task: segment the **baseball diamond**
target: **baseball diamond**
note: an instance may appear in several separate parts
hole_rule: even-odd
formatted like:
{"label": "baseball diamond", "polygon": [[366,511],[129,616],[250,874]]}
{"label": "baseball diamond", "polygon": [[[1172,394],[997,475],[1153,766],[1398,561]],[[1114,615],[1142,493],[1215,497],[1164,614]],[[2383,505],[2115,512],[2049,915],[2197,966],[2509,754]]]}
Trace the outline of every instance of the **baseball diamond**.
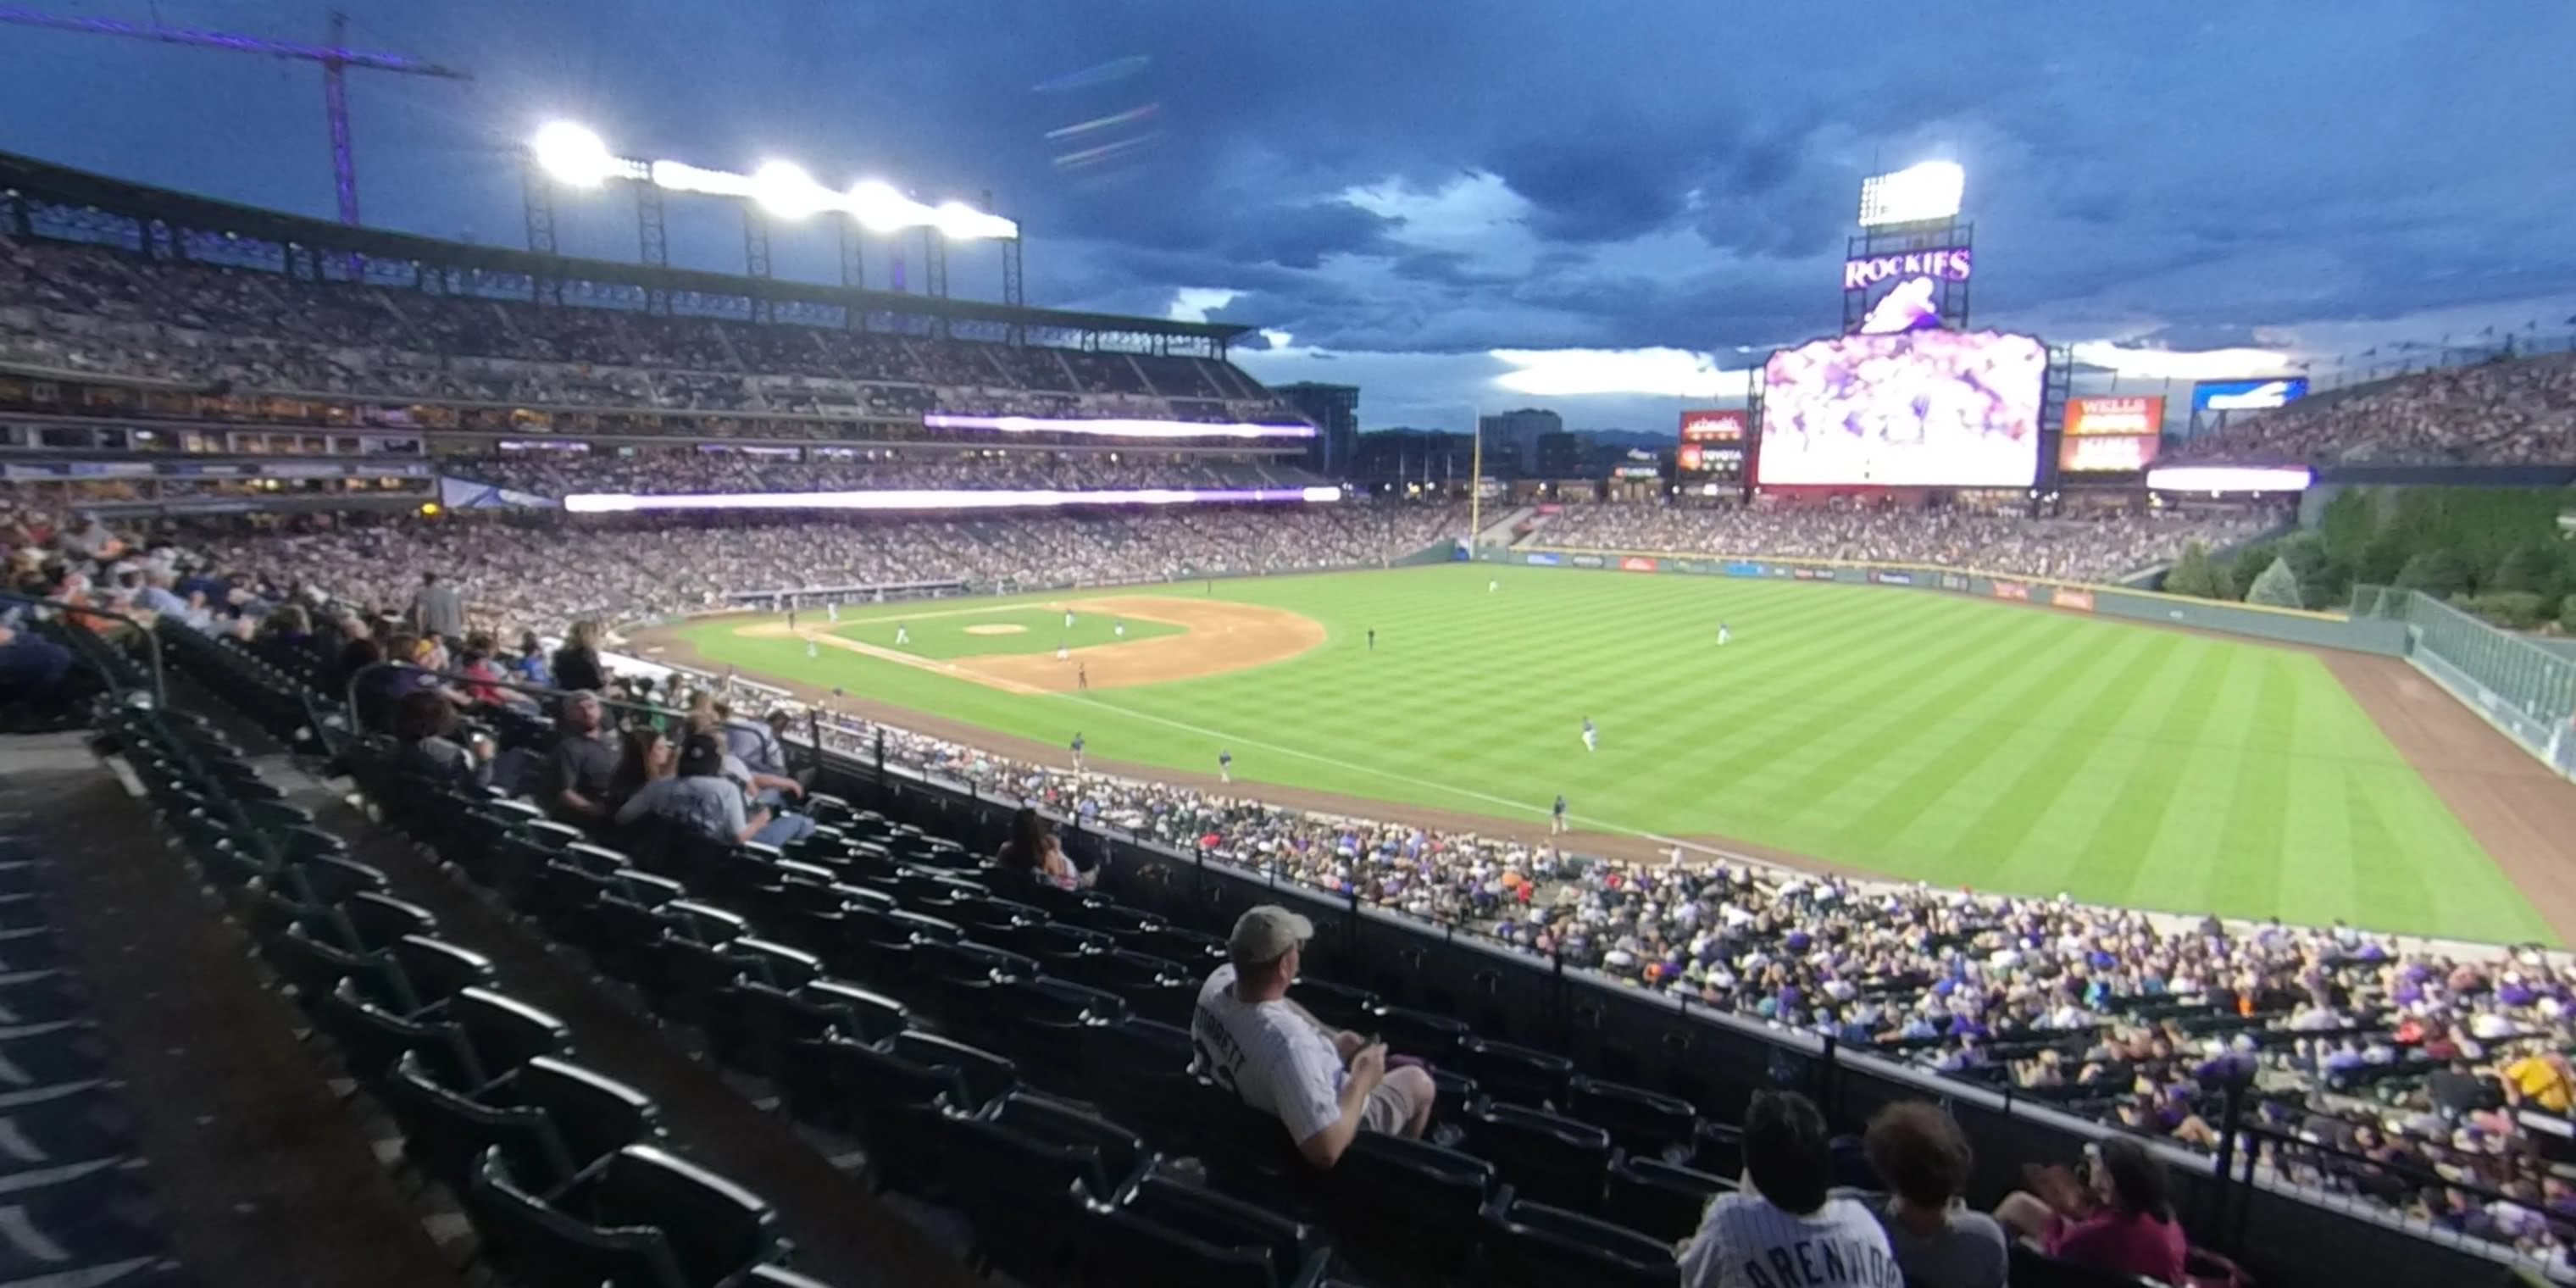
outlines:
{"label": "baseball diamond", "polygon": [[[833,649],[810,661],[780,623],[732,616],[653,630],[638,641],[675,661],[734,666],[817,696],[839,688],[962,739],[1041,754],[1081,728],[1096,759],[1168,772],[1202,770],[1231,748],[1238,791],[1322,794],[1355,813],[1424,810],[1471,816],[1485,830],[1544,835],[1549,802],[1563,792],[1576,828],[1638,847],[1694,846],[1946,886],[2482,940],[2562,942],[2576,931],[2576,904],[2536,877],[2576,820],[2563,785],[2399,662],[1938,595],[1806,582],[1739,582],[1543,570],[1472,566],[1218,582],[1212,590],[945,603],[938,618],[886,605],[843,616],[840,636],[874,638],[907,621],[913,649]],[[1081,622],[1171,623],[1182,633],[1121,643],[1092,634],[1062,663],[1047,630],[1000,638],[964,634],[967,624],[1072,606]],[[1583,754],[1584,719],[1599,727],[1598,753]],[[1091,690],[1073,692],[1076,664],[1089,668]]]}

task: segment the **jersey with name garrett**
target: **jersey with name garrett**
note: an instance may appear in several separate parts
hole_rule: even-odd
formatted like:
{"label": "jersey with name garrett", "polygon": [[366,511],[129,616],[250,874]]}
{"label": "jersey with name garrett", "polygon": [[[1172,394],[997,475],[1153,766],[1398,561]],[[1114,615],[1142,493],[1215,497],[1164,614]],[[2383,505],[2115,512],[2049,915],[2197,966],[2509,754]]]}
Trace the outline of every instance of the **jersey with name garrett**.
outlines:
{"label": "jersey with name garrett", "polygon": [[1849,1285],[1865,1288],[1903,1288],[1903,1274],[1876,1219],[1863,1205],[1845,1198],[1831,1198],[1815,1212],[1803,1215],[1788,1212],[1754,1194],[1724,1195],[1711,1204],[1697,1233],[1680,1257],[1682,1288],[1826,1288]]}

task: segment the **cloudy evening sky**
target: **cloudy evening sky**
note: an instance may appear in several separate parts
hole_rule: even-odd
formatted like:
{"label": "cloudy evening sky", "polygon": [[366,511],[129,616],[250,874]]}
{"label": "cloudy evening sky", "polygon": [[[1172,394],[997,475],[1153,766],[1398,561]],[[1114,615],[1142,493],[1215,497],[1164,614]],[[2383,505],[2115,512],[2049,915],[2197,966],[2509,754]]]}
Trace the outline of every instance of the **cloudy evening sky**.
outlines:
{"label": "cloudy evening sky", "polygon": [[[1674,407],[1740,393],[1747,355],[1836,328],[1840,260],[1863,174],[1937,156],[1965,165],[1978,242],[1978,320],[2072,343],[2134,380],[2269,373],[2292,361],[2525,326],[2563,332],[2576,309],[2574,5],[2544,0],[2292,3],[1753,4],[1648,0],[1243,0],[1230,4],[1094,0],[788,0],[351,3],[352,40],[472,70],[471,85],[354,73],[352,103],[368,223],[502,244],[521,240],[516,142],[552,117],[588,122],[622,152],[746,169],[772,156],[797,160],[830,185],[881,175],[930,197],[991,191],[1027,228],[1028,297],[1036,304],[1254,323],[1272,349],[1241,357],[1263,379],[1356,382],[1367,426],[1464,424],[1470,407],[1555,406],[1577,427],[1669,428]],[[192,191],[316,214],[332,205],[317,72],[311,65],[0,25],[0,148]],[[159,0],[161,21],[299,39],[321,36],[325,6],[272,0]],[[673,261],[738,268],[739,216],[705,199],[672,205]],[[632,259],[631,206],[597,197],[561,207],[566,250]],[[826,281],[837,272],[830,235],[781,232],[779,272]],[[998,262],[983,249],[951,258],[956,294],[997,295]],[[138,20],[155,12],[136,0],[52,0],[40,7]]]}

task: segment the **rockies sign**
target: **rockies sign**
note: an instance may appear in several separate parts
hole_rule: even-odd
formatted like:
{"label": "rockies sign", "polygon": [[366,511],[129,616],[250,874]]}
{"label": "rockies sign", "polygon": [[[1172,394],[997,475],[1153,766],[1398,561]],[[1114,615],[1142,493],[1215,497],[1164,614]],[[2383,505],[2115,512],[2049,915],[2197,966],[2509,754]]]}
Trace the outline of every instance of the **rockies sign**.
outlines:
{"label": "rockies sign", "polygon": [[1923,277],[1949,281],[1967,281],[1971,275],[1972,251],[1965,246],[1846,259],[1843,269],[1843,289],[1847,292],[1863,291],[1893,279]]}

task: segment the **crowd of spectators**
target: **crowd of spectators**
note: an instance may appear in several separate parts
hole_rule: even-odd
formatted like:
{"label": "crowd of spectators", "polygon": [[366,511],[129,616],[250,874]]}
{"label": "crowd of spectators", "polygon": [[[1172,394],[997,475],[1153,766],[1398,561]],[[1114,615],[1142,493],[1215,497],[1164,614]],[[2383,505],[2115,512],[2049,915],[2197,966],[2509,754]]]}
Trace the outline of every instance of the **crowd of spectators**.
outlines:
{"label": "crowd of spectators", "polygon": [[[1022,798],[1068,818],[1215,856],[1416,917],[1457,924],[1626,985],[1867,1048],[2193,1148],[2216,1149],[2234,1096],[2249,1130],[2236,1144],[2264,1174],[2387,1205],[2417,1219],[2564,1265],[2576,1209],[2562,1145],[2532,1122],[2564,1123],[2576,1086],[2564,1053],[2576,1044],[2576,966],[2535,949],[2479,954],[2334,927],[2251,925],[1796,873],[1680,850],[1652,861],[1568,855],[1540,828],[1446,829],[1282,807],[1231,792],[1004,756],[826,707],[812,713],[826,745]],[[751,713],[776,696],[713,678],[617,679],[594,624],[578,626],[560,651],[469,623],[487,586],[584,565],[575,546],[606,547],[644,583],[753,533],[808,535],[806,526],[620,533],[614,545],[565,529],[446,524],[193,543],[118,533],[99,521],[19,514],[0,527],[12,590],[144,615],[173,615],[265,648],[310,649],[326,615],[359,653],[492,677],[450,690],[454,705],[525,702],[496,685],[505,676],[588,686],[693,709]],[[1301,560],[1325,532],[1362,544],[1412,523],[1455,527],[1443,508],[1348,508],[1281,513],[1223,512],[1120,521],[1141,546],[1180,550],[1199,540],[1252,540],[1252,527],[1277,525]],[[446,738],[443,711],[389,699],[424,761],[483,779],[482,753]],[[646,780],[727,772],[718,753],[689,741],[637,750]],[[651,593],[642,585],[552,583],[534,589],[524,609],[551,627],[572,603]],[[0,683],[26,675],[23,636],[0,637]],[[724,828],[756,833],[777,821],[754,810]],[[806,568],[814,556],[779,553],[783,568]],[[434,636],[469,630],[457,654]],[[905,540],[906,550],[945,549],[949,541]]]}
{"label": "crowd of spectators", "polygon": [[647,494],[920,489],[1007,489],[1052,490],[1285,488],[1317,485],[1321,480],[1292,465],[1227,458],[1129,453],[1062,453],[945,450],[908,452],[814,449],[810,459],[735,450],[704,449],[615,455],[603,452],[523,452],[468,458],[440,458],[442,473],[549,498],[578,493]]}
{"label": "crowd of spectators", "polygon": [[932,411],[980,415],[1131,416],[1204,421],[1292,419],[1257,382],[1222,361],[1186,356],[1082,351],[847,328],[838,324],[647,314],[639,304],[564,304],[294,279],[274,269],[158,260],[103,246],[0,238],[0,362],[201,389],[556,407],[680,410],[907,419]]}
{"label": "crowd of spectators", "polygon": [[2217,551],[2283,523],[2285,516],[2236,512],[2193,516],[2167,512],[2086,518],[2033,519],[1965,511],[1850,507],[1755,508],[1726,506],[1582,505],[1567,507],[1544,521],[1531,538],[1536,544],[1609,550],[1924,563],[2083,582],[2108,582],[2172,560],[2191,541]]}
{"label": "crowd of spectators", "polygon": [[963,583],[979,589],[1115,583],[1332,566],[1370,566],[1411,554],[1462,531],[1464,511],[1455,506],[1357,503],[1290,508],[1225,508],[1111,512],[1078,516],[917,519],[868,517],[769,521],[672,515],[532,523],[444,520],[353,526],[322,524],[202,537],[212,561],[260,583],[375,607],[404,605],[425,572],[453,578],[482,620],[504,630],[557,629],[569,615],[631,620],[727,606],[731,594]]}
{"label": "crowd of spectators", "polygon": [[2186,441],[2171,459],[2178,463],[2282,464],[2576,464],[2576,353],[2560,353],[2417,373],[2304,400],[2275,411],[2237,416],[2218,431]]}

